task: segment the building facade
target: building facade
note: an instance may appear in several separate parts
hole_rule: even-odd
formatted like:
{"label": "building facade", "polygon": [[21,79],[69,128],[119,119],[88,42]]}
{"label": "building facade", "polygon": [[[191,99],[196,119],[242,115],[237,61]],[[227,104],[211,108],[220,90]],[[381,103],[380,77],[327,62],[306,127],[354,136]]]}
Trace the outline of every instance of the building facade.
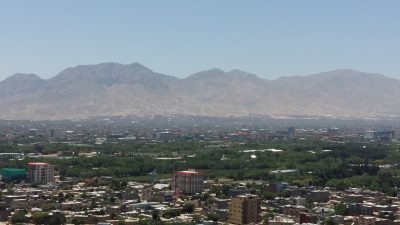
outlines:
{"label": "building facade", "polygon": [[51,165],[47,163],[37,162],[31,162],[27,164],[28,168],[28,176],[30,183],[35,184],[46,184],[50,182],[54,181],[54,166]]}
{"label": "building facade", "polygon": [[257,224],[260,220],[261,205],[261,201],[259,197],[256,195],[239,195],[231,200],[231,201],[228,208],[229,208],[229,215],[228,222],[234,224],[242,225],[243,224]]}
{"label": "building facade", "polygon": [[186,171],[178,171],[173,175],[171,187],[175,194],[188,194],[201,193],[203,190],[204,181],[204,177],[202,173],[194,171],[195,170],[190,170]]}

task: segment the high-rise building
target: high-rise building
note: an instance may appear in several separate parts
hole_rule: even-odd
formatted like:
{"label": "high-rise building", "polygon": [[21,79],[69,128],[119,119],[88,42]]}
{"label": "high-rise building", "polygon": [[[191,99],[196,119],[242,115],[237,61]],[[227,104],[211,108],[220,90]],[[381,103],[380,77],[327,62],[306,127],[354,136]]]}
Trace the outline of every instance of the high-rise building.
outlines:
{"label": "high-rise building", "polygon": [[228,221],[229,223],[241,225],[246,224],[257,224],[260,220],[261,203],[260,198],[256,195],[239,195],[231,200],[231,201],[228,208],[229,208],[229,216]]}
{"label": "high-rise building", "polygon": [[37,162],[31,162],[27,164],[28,168],[28,173],[29,181],[33,184],[45,184],[54,181],[54,166],[51,165],[47,163]]}
{"label": "high-rise building", "polygon": [[194,171],[195,170],[190,170],[186,171],[178,171],[173,175],[171,187],[175,194],[191,194],[198,193],[202,192],[203,188],[204,181],[204,177],[202,173]]}
{"label": "high-rise building", "polygon": [[295,137],[296,132],[294,127],[289,127],[287,133],[288,133],[288,137],[291,138]]}

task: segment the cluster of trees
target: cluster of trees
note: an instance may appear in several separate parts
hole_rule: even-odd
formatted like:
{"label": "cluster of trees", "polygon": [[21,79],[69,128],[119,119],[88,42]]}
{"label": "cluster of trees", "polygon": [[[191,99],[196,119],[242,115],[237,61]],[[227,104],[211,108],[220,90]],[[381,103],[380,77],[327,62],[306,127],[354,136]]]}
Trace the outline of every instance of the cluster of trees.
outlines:
{"label": "cluster of trees", "polygon": [[[284,141],[249,142],[244,145],[234,145],[227,147],[223,145],[219,147],[206,148],[214,143],[195,141],[182,141],[157,143],[153,142],[135,141],[112,143],[96,146],[73,146],[61,144],[31,145],[31,151],[45,151],[49,149],[56,149],[71,157],[55,159],[46,159],[48,163],[54,164],[62,177],[69,177],[90,178],[102,176],[109,176],[122,179],[143,178],[153,171],[157,172],[157,176],[170,175],[173,171],[193,168],[203,171],[211,179],[225,177],[237,180],[248,179],[256,179],[276,181],[288,181],[300,185],[328,185],[341,189],[353,186],[363,187],[388,192],[394,192],[396,187],[400,187],[399,173],[400,153],[396,144],[336,143],[330,143],[312,140],[290,140]],[[21,160],[5,161],[2,167],[24,167],[29,159]],[[252,153],[242,151],[246,149],[267,149],[269,148],[282,149],[282,152],[261,151]],[[100,155],[93,157],[79,157],[78,152],[86,152],[93,151],[100,152]],[[287,174],[271,173],[272,170],[281,170],[284,169],[292,169],[297,172]],[[183,159],[175,160],[160,160],[156,157],[174,157],[179,155]],[[390,169],[381,170],[380,165],[391,165]],[[19,148],[14,145],[3,144],[0,148],[5,147]],[[220,160],[223,156],[229,160]],[[256,157],[250,158],[253,153]],[[327,148],[331,151],[323,151]]]}
{"label": "cluster of trees", "polygon": [[65,218],[64,214],[60,213],[53,213],[41,211],[33,213],[31,218],[26,217],[26,211],[22,210],[20,210],[15,212],[11,218],[12,225],[13,224],[19,224],[31,222],[38,225],[60,225],[65,223]]}

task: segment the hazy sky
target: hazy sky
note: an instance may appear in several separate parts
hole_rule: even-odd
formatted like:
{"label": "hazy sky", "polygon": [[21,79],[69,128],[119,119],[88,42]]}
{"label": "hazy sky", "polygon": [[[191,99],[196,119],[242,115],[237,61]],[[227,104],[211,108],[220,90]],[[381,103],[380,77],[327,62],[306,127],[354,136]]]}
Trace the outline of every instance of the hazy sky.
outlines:
{"label": "hazy sky", "polygon": [[333,1],[314,0],[239,1],[229,0],[185,0],[179,1],[169,0],[157,1],[145,0],[141,1],[127,0],[68,0],[64,1],[44,0],[0,0],[0,79],[18,72],[35,73],[45,78],[53,76],[65,68],[82,64],[95,64],[103,62],[115,62],[124,63],[139,62],[155,71],[180,77],[184,77],[201,70],[217,67],[227,70],[237,68],[267,78],[275,78],[280,76],[303,75],[342,68],[351,68],[368,72],[378,72],[391,76],[400,77],[400,1],[337,0]]}

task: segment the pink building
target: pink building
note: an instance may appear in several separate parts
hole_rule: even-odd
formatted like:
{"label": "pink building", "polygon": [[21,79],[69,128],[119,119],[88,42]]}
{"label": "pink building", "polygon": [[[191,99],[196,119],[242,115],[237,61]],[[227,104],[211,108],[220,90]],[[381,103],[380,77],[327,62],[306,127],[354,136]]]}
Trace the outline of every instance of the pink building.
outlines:
{"label": "pink building", "polygon": [[37,162],[29,162],[31,163],[27,163],[28,169],[28,175],[29,181],[33,184],[46,184],[50,182],[54,181],[54,166],[51,165],[47,163]]}
{"label": "pink building", "polygon": [[188,194],[201,193],[203,189],[204,177],[202,173],[194,171],[195,170],[190,170],[186,171],[178,171],[173,175],[172,182],[172,190],[173,190],[175,194]]}

